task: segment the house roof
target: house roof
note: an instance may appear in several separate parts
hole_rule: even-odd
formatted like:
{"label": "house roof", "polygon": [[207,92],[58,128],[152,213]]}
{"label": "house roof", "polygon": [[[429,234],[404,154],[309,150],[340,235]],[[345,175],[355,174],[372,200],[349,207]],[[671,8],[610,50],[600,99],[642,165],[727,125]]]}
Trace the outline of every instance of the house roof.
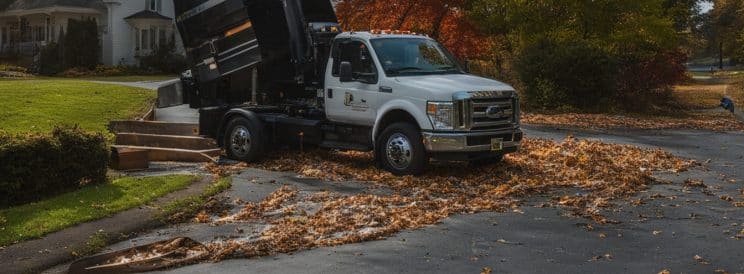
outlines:
{"label": "house roof", "polygon": [[172,20],[172,18],[163,15],[154,11],[149,10],[146,10],[139,12],[124,18],[125,20],[138,19],[151,19],[168,20]]}
{"label": "house roof", "polygon": [[3,11],[14,10],[25,10],[46,8],[53,7],[75,7],[82,8],[105,9],[105,6],[101,0],[0,0],[0,7]]}

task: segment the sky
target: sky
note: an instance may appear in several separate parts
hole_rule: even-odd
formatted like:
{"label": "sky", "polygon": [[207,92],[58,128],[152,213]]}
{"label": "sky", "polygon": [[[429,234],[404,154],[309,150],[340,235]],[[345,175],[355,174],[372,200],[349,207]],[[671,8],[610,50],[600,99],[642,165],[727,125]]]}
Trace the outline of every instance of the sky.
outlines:
{"label": "sky", "polygon": [[713,8],[713,2],[705,1],[707,2],[702,2],[700,5],[702,9],[702,12],[705,13],[709,11]]}

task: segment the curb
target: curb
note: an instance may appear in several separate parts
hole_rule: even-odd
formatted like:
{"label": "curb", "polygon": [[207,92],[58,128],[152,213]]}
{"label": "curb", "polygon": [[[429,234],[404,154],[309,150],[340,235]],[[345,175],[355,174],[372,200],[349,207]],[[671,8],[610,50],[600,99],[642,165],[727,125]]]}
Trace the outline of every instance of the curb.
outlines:
{"label": "curb", "polygon": [[108,241],[117,241],[125,239],[139,232],[164,225],[161,220],[156,219],[157,210],[153,205],[157,206],[164,205],[174,200],[202,193],[203,189],[213,182],[214,177],[205,175],[202,179],[193,183],[185,189],[171,193],[159,198],[149,204],[118,213],[110,217],[82,224],[49,234],[42,238],[30,240],[6,247],[0,251],[0,267],[3,273],[29,273],[38,272],[77,259],[72,253],[77,250],[85,250],[90,237],[97,234],[104,233]]}

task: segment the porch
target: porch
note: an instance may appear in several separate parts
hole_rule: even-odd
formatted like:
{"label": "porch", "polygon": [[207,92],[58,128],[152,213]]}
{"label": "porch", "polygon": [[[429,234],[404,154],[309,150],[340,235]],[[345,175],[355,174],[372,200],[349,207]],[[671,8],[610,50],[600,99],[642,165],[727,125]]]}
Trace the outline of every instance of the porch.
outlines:
{"label": "porch", "polygon": [[[91,18],[96,19],[99,23],[103,12],[95,9],[85,8],[59,7],[52,7],[48,8],[27,10],[11,10],[0,13],[0,57],[6,58],[13,57],[27,58],[37,56],[43,47],[53,42],[57,42],[66,30],[69,19],[84,19]],[[99,28],[100,32],[104,28]]]}

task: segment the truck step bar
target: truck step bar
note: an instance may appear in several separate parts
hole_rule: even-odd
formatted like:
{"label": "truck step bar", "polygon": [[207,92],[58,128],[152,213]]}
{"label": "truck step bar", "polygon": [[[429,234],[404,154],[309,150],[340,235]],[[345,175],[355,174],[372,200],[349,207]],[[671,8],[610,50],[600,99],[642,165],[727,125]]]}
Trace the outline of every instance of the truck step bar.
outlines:
{"label": "truck step bar", "polygon": [[143,134],[164,135],[187,136],[199,136],[199,124],[183,123],[155,122],[153,121],[112,121],[109,125],[109,131],[116,133],[138,133]]}
{"label": "truck step bar", "polygon": [[117,133],[115,144],[125,146],[157,147],[164,148],[172,148],[192,150],[209,150],[218,148],[216,143],[214,140],[200,137],[192,136],[159,135],[155,134],[128,133]]}
{"label": "truck step bar", "polygon": [[341,142],[331,141],[326,141],[319,144],[319,147],[329,149],[335,149],[353,151],[371,151],[374,149],[373,148],[361,144]]}

